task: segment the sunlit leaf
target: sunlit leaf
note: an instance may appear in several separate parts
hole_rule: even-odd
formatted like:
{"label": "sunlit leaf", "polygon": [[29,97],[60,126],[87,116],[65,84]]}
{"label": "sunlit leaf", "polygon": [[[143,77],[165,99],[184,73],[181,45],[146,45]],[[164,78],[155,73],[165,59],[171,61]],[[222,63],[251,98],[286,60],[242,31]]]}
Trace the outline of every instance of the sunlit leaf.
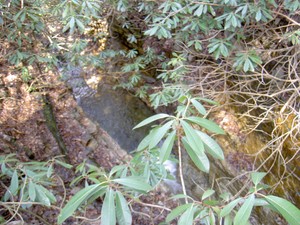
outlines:
{"label": "sunlit leaf", "polygon": [[261,20],[262,16],[262,13],[260,9],[256,12],[256,14],[255,18],[257,22]]}
{"label": "sunlit leaf", "polygon": [[176,131],[175,130],[171,132],[166,139],[163,144],[160,150],[160,154],[159,159],[160,159],[160,163],[164,163],[169,157],[174,144],[175,139],[176,135]]}
{"label": "sunlit leaf", "polygon": [[245,201],[241,207],[238,211],[234,219],[234,225],[246,225],[247,223],[253,208],[254,203],[255,199],[255,195],[253,194],[251,194]]}
{"label": "sunlit leaf", "polygon": [[211,209],[209,212],[209,220],[210,224],[214,225],[215,223],[216,225],[216,220],[215,215]]}
{"label": "sunlit leaf", "polygon": [[165,114],[161,113],[162,114],[158,114],[150,117],[144,120],[134,127],[133,129],[136,129],[146,125],[160,119],[166,118],[171,116],[167,115],[169,114]]}
{"label": "sunlit leaf", "polygon": [[40,185],[36,184],[35,186],[36,190],[37,188],[41,190],[47,197],[49,199],[50,203],[52,203],[56,202],[56,198],[55,198],[54,194],[44,187]]}
{"label": "sunlit leaf", "polygon": [[203,224],[203,225],[213,225],[211,224],[210,224],[209,217],[209,211],[208,213],[209,208],[205,208],[199,212],[198,213],[198,217],[202,218],[201,221]]}
{"label": "sunlit leaf", "polygon": [[[139,144],[136,151],[141,151],[147,148],[148,147],[151,140],[152,135],[150,134],[152,133],[148,134],[146,137],[145,136]],[[151,131],[154,132],[154,130]]]}
{"label": "sunlit leaf", "polygon": [[201,200],[203,200],[209,197],[215,193],[215,191],[211,189],[209,189],[205,191],[202,196]]}
{"label": "sunlit leaf", "polygon": [[69,26],[71,30],[74,30],[75,22],[75,17],[72,16],[69,22]]}
{"label": "sunlit leaf", "polygon": [[72,165],[71,165],[62,161],[58,160],[55,160],[56,163],[68,169],[70,169],[74,166]]}
{"label": "sunlit leaf", "polygon": [[110,188],[108,188],[103,202],[101,213],[101,224],[104,225],[114,225],[116,224],[115,199],[115,195],[114,191]]}
{"label": "sunlit leaf", "polygon": [[254,202],[254,206],[269,206],[269,203],[264,199],[260,198],[256,198]]}
{"label": "sunlit leaf", "polygon": [[258,182],[259,184],[261,180],[265,177],[267,173],[263,172],[253,172],[252,174],[251,172],[251,177],[252,181],[256,187],[258,184]]}
{"label": "sunlit leaf", "polygon": [[232,225],[233,223],[232,217],[230,215],[226,215],[228,216],[225,216],[224,221],[224,225]]}
{"label": "sunlit leaf", "polygon": [[200,97],[196,97],[195,99],[203,101],[213,105],[219,105],[219,103],[213,100],[205,98]]}
{"label": "sunlit leaf", "polygon": [[122,194],[118,191],[116,191],[116,209],[117,221],[119,225],[131,225],[132,223],[132,218],[130,210],[128,206],[128,204],[126,200]]}
{"label": "sunlit leaf", "polygon": [[215,158],[219,159],[224,160],[224,156],[222,148],[219,145],[215,140],[208,135],[200,131],[197,131],[198,136],[199,135],[205,146],[206,151],[212,156]]}
{"label": "sunlit leaf", "polygon": [[203,118],[191,116],[192,117],[188,117],[184,119],[187,120],[191,122],[195,123],[202,127],[203,127],[212,132],[219,134],[225,134],[224,130],[219,127],[216,123],[210,120]]}
{"label": "sunlit leaf", "polygon": [[11,179],[11,181],[9,189],[12,195],[18,194],[17,193],[19,186],[19,182],[18,177],[17,170],[15,170]]}
{"label": "sunlit leaf", "polygon": [[53,172],[53,167],[51,164],[48,168],[47,173],[47,178],[50,178]]}
{"label": "sunlit leaf", "polygon": [[65,206],[61,211],[58,217],[58,224],[62,224],[67,218],[71,216],[76,209],[83,203],[96,191],[100,188],[102,188],[100,184],[95,184],[86,187],[74,195],[71,199]]}
{"label": "sunlit leaf", "polygon": [[108,186],[102,186],[102,187],[98,189],[90,195],[87,201],[87,204],[89,204],[93,202],[97,199],[103,196],[106,192],[106,187]]}
{"label": "sunlit leaf", "polygon": [[194,151],[186,140],[185,138],[182,139],[183,143],[183,144],[188,154],[196,166],[202,171],[207,173],[209,172],[209,168],[210,166],[209,161],[207,157],[204,152],[200,153],[195,153],[195,151]]}
{"label": "sunlit leaf", "polygon": [[206,115],[207,112],[206,111],[202,104],[195,99],[191,99],[191,102],[197,110],[201,115]]}
{"label": "sunlit leaf", "polygon": [[50,206],[51,204],[50,200],[46,194],[45,193],[43,188],[41,188],[43,187],[39,185],[35,185],[36,193],[36,200],[47,206]]}
{"label": "sunlit leaf", "polygon": [[174,219],[180,215],[193,205],[194,204],[191,203],[187,204],[181,205],[172,210],[171,213],[169,213],[166,219],[166,223],[167,221],[168,223],[172,221]]}
{"label": "sunlit leaf", "polygon": [[182,126],[184,130],[184,132],[186,136],[186,141],[191,148],[195,151],[196,154],[200,155],[204,153],[204,147],[203,143],[200,138],[197,134],[195,130],[186,122],[183,120],[181,120],[180,123]]}
{"label": "sunlit leaf", "polygon": [[28,189],[30,201],[34,202],[36,198],[36,194],[35,185],[32,181],[30,181],[28,187]]}
{"label": "sunlit leaf", "polygon": [[111,176],[120,171],[124,170],[127,166],[125,165],[116,165],[118,166],[114,166],[110,171],[109,176]]}
{"label": "sunlit leaf", "polygon": [[78,19],[76,19],[76,22],[77,26],[80,30],[82,33],[85,29],[85,27],[83,23]]}
{"label": "sunlit leaf", "polygon": [[144,178],[132,176],[130,177],[116,179],[112,180],[115,182],[136,190],[144,192],[147,192],[153,188],[147,183],[142,179]]}
{"label": "sunlit leaf", "polygon": [[157,130],[153,136],[150,141],[149,146],[150,149],[154,148],[162,139],[168,131],[172,125],[174,121],[172,121],[174,120],[170,121],[165,124],[161,127],[157,129]]}
{"label": "sunlit leaf", "polygon": [[269,203],[272,206],[285,218],[290,225],[299,225],[300,217],[300,210],[290,202],[282,198],[275,196],[271,195],[267,195],[269,196],[265,196],[265,198]]}
{"label": "sunlit leaf", "polygon": [[187,210],[183,213],[178,222],[178,225],[193,225],[193,219],[195,211],[195,209],[192,204]]}
{"label": "sunlit leaf", "polygon": [[159,28],[159,26],[155,26],[150,29],[144,32],[145,36],[146,35],[152,36],[156,34]]}
{"label": "sunlit leaf", "polygon": [[238,198],[232,201],[224,207],[221,211],[220,216],[222,217],[226,216],[231,213],[231,212],[234,208],[242,199],[243,198]]}
{"label": "sunlit leaf", "polygon": [[181,199],[190,198],[188,195],[180,194],[178,194],[173,196],[169,199]]}

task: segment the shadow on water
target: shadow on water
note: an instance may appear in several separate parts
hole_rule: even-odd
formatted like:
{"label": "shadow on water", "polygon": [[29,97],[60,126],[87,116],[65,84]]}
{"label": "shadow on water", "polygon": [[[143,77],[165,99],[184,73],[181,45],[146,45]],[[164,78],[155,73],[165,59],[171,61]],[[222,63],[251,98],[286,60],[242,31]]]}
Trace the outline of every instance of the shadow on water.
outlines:
{"label": "shadow on water", "polygon": [[79,105],[88,117],[99,124],[112,138],[116,140],[123,149],[129,152],[135,150],[139,143],[148,132],[148,127],[140,128],[136,130],[132,130],[133,127],[140,122],[153,114],[152,110],[143,102],[138,98],[129,93],[124,90],[118,89],[114,90],[112,85],[107,84],[103,84],[96,90],[89,87],[77,69],[72,69],[66,76],[67,83],[72,89],[75,97]]}

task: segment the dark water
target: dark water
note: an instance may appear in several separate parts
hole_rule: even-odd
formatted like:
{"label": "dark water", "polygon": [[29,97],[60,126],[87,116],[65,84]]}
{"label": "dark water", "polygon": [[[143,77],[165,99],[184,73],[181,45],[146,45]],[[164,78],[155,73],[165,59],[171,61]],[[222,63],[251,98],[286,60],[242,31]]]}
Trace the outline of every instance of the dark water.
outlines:
{"label": "dark water", "polygon": [[72,89],[75,97],[78,103],[82,108],[88,117],[99,124],[101,128],[108,132],[109,135],[125,150],[129,152],[135,150],[139,143],[148,132],[148,128],[140,128],[136,130],[131,130],[134,126],[149,116],[153,115],[153,112],[138,98],[123,90],[117,89],[115,91],[111,85],[105,84],[99,86],[97,91],[90,88],[86,83],[84,79],[80,74],[80,69],[73,68],[73,70],[64,75],[67,83]]}
{"label": "dark water", "polygon": [[112,86],[108,85],[101,85],[98,89],[96,94],[91,96],[84,96],[80,98],[79,104],[83,109],[87,115],[89,117],[94,121],[98,122],[101,127],[108,132],[111,137],[115,139],[122,148],[128,151],[134,150],[142,139],[147,133],[147,128],[140,128],[136,130],[132,130],[133,127],[141,121],[153,114],[151,110],[139,99],[123,90],[113,90]]}

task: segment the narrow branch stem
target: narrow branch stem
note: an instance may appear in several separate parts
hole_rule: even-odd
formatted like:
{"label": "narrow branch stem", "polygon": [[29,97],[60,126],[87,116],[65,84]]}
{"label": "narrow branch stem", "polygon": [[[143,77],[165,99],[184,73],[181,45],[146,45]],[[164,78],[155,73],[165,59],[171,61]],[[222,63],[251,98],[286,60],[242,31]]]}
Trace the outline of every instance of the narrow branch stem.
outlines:
{"label": "narrow branch stem", "polygon": [[[177,136],[178,138],[177,143],[178,147],[178,151],[179,165],[179,174],[182,187],[183,194],[187,196],[186,191],[183,175],[182,162],[182,155],[180,143],[180,136],[179,131]],[[185,197],[185,198],[185,202],[187,205],[188,201],[187,197]]]}

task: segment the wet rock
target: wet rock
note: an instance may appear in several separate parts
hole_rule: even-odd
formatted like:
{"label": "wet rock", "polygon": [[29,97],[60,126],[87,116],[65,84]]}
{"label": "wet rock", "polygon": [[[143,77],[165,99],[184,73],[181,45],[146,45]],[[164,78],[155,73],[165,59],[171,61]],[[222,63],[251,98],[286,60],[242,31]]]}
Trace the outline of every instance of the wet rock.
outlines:
{"label": "wet rock", "polygon": [[93,134],[97,132],[97,128],[96,124],[91,121],[91,120],[87,118],[83,118],[81,121],[81,123],[85,128],[88,133]]}
{"label": "wet rock", "polygon": [[97,148],[99,145],[97,141],[95,141],[97,140],[93,138],[89,140],[87,144],[87,147],[93,150],[97,149]]}

